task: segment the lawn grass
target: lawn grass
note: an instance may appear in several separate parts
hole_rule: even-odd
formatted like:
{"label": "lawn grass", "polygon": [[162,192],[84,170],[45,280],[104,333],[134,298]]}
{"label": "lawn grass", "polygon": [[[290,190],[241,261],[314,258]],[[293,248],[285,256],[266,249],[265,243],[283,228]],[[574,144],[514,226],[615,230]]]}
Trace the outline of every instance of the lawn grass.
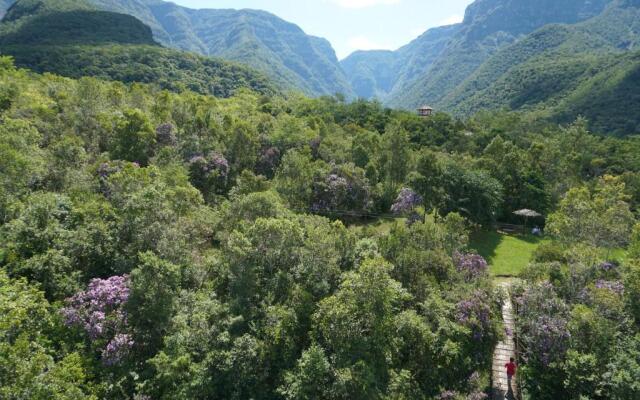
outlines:
{"label": "lawn grass", "polygon": [[547,242],[550,240],[530,235],[520,235],[506,234],[493,231],[480,231],[473,234],[470,239],[470,248],[476,251],[486,259],[490,266],[489,270],[491,275],[496,276],[517,276],[528,264],[531,260],[533,254],[539,245]]}

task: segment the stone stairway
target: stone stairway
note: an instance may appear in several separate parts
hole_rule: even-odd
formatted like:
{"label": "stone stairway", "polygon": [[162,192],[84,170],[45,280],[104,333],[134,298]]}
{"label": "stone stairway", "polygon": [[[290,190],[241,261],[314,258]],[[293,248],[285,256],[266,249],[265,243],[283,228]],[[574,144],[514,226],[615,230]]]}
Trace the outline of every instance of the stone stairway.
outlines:
{"label": "stone stairway", "polygon": [[[517,383],[515,377],[509,385],[505,366],[509,361],[512,356],[516,360],[516,347],[513,334],[515,331],[515,324],[512,304],[510,298],[506,297],[502,307],[502,313],[505,331],[505,339],[498,343],[494,352],[492,372],[493,380],[493,400],[518,399],[518,393]],[[509,282],[499,285],[508,293],[510,286]]]}

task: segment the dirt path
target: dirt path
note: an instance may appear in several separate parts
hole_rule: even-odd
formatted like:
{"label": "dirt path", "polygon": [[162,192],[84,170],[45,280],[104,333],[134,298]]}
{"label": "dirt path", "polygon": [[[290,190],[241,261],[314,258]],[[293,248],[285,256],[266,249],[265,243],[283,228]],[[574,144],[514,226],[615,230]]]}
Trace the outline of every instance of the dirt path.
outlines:
{"label": "dirt path", "polygon": [[[506,335],[504,340],[498,343],[494,352],[493,359],[493,400],[516,399],[518,394],[517,383],[515,377],[510,385],[507,377],[505,365],[511,357],[516,358],[516,348],[513,333],[515,330],[515,324],[512,304],[510,298],[506,297],[502,307],[502,313]],[[498,285],[508,293],[511,286],[511,282],[502,282]]]}

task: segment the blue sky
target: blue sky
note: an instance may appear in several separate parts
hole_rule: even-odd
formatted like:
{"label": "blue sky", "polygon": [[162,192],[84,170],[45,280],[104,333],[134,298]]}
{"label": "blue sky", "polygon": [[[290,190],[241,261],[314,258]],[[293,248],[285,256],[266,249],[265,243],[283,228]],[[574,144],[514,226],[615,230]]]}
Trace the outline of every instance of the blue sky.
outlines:
{"label": "blue sky", "polygon": [[338,57],[342,59],[355,50],[386,49],[395,49],[407,43],[429,28],[458,22],[462,19],[466,7],[473,0],[289,0],[171,0],[178,4],[193,8],[245,8],[262,9],[273,13],[286,20],[298,24],[306,33],[327,38],[336,50]]}

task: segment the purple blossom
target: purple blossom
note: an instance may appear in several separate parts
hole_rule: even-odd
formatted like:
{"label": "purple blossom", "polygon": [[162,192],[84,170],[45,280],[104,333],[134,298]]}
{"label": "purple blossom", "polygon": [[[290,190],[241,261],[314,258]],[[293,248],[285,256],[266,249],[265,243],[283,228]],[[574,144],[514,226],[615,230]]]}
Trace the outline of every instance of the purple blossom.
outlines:
{"label": "purple blossom", "polygon": [[311,208],[313,212],[325,212],[340,211],[340,206],[336,200],[347,196],[350,189],[350,185],[346,179],[334,173],[328,175],[323,186],[318,185],[316,192],[316,201],[313,203]]}
{"label": "purple blossom", "polygon": [[416,212],[412,212],[407,218],[406,224],[407,226],[411,226],[415,224],[416,223],[421,222],[423,219],[421,215]]}
{"label": "purple blossom", "polygon": [[477,254],[463,254],[459,252],[455,252],[453,258],[454,262],[458,271],[464,275],[466,280],[470,281],[479,277],[485,274],[488,268],[488,264],[484,258]]}
{"label": "purple blossom", "polygon": [[124,354],[123,346],[127,343],[133,344],[131,339],[124,340],[127,335],[123,333],[127,328],[127,316],[124,306],[129,297],[129,280],[128,275],[123,276],[114,276],[107,279],[93,279],[89,284],[87,290],[78,293],[66,300],[66,306],[61,311],[67,326],[80,328],[85,332],[91,341],[100,343],[108,340],[107,348],[102,351],[103,355],[107,354],[110,358],[102,359],[105,363],[110,365],[115,358],[111,355]]}
{"label": "purple blossom", "polygon": [[218,172],[221,176],[225,177],[228,175],[230,167],[227,159],[221,154],[216,152],[212,152],[209,156],[209,164],[210,168]]}
{"label": "purple blossom", "polygon": [[552,362],[563,357],[568,347],[568,343],[571,336],[568,327],[568,306],[557,296],[553,287],[548,281],[542,284],[529,287],[524,292],[515,302],[519,305],[517,318],[519,337],[523,343],[524,357],[529,360],[541,362],[543,366],[547,366]]}
{"label": "purple blossom", "polygon": [[207,191],[213,188],[221,188],[226,186],[229,172],[229,163],[220,153],[212,152],[206,157],[199,155],[192,157],[189,162],[189,170],[191,183],[200,190]]}
{"label": "purple blossom", "polygon": [[314,159],[316,159],[320,158],[320,146],[323,140],[319,137],[317,137],[311,140],[310,139],[309,145],[312,151],[312,155]]}
{"label": "purple blossom", "polygon": [[355,216],[357,216],[370,207],[370,192],[367,179],[356,174],[351,174],[349,170],[345,172],[334,166],[333,171],[325,176],[319,176],[314,179],[313,188],[313,201],[311,207],[312,211],[318,213],[338,213],[345,215],[351,213]]}
{"label": "purple blossom", "polygon": [[623,295],[625,289],[624,284],[620,281],[614,281],[598,280],[594,286],[598,289],[608,290],[618,295]]}
{"label": "purple blossom", "polygon": [[457,304],[457,308],[456,316],[458,323],[471,329],[474,340],[481,340],[486,337],[491,329],[491,315],[490,300],[485,292],[475,290],[469,298],[461,301]]}
{"label": "purple blossom", "polygon": [[177,144],[177,140],[176,136],[174,132],[175,128],[171,123],[166,123],[159,125],[156,129],[156,140],[159,145],[164,146],[174,146]]}
{"label": "purple blossom", "polygon": [[118,364],[128,355],[130,350],[133,346],[134,342],[130,334],[125,334],[119,333],[112,338],[102,352],[102,359],[104,364],[112,366]]}
{"label": "purple blossom", "polygon": [[446,390],[446,391],[441,392],[437,397],[438,400],[453,400],[458,396],[458,392],[450,390]]}
{"label": "purple blossom", "polygon": [[417,206],[421,204],[423,200],[421,196],[409,188],[403,188],[400,192],[394,203],[391,208],[391,210],[394,214],[398,215],[413,211]]}
{"label": "purple blossom", "polygon": [[614,270],[618,268],[618,265],[614,264],[616,263],[608,262],[604,262],[599,265],[599,267],[600,269],[606,272],[609,272]]}
{"label": "purple blossom", "polygon": [[486,393],[478,391],[475,391],[473,392],[467,396],[467,400],[483,400],[488,399],[489,396]]}
{"label": "purple blossom", "polygon": [[216,152],[211,152],[207,158],[200,155],[195,156],[190,159],[189,163],[192,169],[198,171],[200,174],[205,175],[217,172],[220,176],[225,177],[229,174],[229,164],[227,160],[221,154]]}
{"label": "purple blossom", "polygon": [[108,182],[108,178],[114,174],[120,172],[124,167],[123,162],[115,161],[111,161],[100,164],[97,170],[97,174],[100,186],[100,191],[104,196],[109,197],[111,193]]}

